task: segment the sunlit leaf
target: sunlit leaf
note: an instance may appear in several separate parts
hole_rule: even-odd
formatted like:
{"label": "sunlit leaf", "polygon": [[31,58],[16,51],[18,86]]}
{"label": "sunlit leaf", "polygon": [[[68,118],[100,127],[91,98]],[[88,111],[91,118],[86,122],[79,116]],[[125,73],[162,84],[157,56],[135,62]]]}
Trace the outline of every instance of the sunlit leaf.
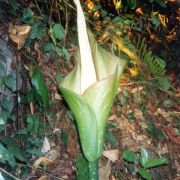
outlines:
{"label": "sunlit leaf", "polygon": [[141,148],[140,153],[140,162],[143,167],[144,167],[145,164],[148,160],[148,153],[146,149],[145,148]]}
{"label": "sunlit leaf", "polygon": [[123,157],[126,161],[131,162],[133,162],[133,164],[136,160],[136,156],[134,152],[127,150],[126,149],[123,153]]}
{"label": "sunlit leaf", "polygon": [[14,167],[16,164],[15,160],[11,153],[0,143],[0,162],[5,163],[6,163],[6,160],[8,162],[10,166]]}
{"label": "sunlit leaf", "polygon": [[144,169],[139,169],[138,172],[145,180],[151,180],[151,177],[149,173]]}
{"label": "sunlit leaf", "polygon": [[145,161],[144,168],[146,169],[155,167],[167,164],[170,163],[168,162],[170,161],[165,158],[159,158],[155,159],[151,159],[146,162]]}

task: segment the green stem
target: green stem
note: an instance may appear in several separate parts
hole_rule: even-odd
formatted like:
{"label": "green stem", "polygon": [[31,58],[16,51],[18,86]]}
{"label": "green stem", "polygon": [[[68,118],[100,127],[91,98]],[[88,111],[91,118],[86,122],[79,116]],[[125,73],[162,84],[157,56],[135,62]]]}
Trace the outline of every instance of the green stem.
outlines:
{"label": "green stem", "polygon": [[94,161],[90,161],[87,163],[89,163],[88,167],[89,165],[89,180],[99,180],[99,177],[98,168],[99,170],[98,165],[99,159],[98,159]]}

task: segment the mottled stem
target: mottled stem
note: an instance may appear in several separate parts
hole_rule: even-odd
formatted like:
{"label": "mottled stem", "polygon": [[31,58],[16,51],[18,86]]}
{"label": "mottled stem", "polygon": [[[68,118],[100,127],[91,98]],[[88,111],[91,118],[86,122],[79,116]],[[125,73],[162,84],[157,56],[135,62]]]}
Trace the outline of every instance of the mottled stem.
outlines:
{"label": "mottled stem", "polygon": [[98,165],[99,159],[98,159],[94,161],[90,161],[88,162],[89,164],[89,180],[99,180],[99,177],[98,168],[99,170]]}

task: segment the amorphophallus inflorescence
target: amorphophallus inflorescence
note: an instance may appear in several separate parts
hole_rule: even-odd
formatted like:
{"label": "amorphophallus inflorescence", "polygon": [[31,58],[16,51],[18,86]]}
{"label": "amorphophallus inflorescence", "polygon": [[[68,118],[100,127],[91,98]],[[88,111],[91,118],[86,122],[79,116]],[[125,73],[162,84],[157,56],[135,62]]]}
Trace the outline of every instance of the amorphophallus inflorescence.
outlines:
{"label": "amorphophallus inflorescence", "polygon": [[89,163],[89,173],[90,179],[98,179],[98,160],[101,155],[103,148],[105,129],[108,115],[112,106],[116,91],[119,85],[120,76],[122,74],[126,64],[125,61],[114,55],[102,49],[97,43],[91,31],[86,29],[86,24],[82,8],[79,0],[73,0],[77,8],[77,19],[78,31],[79,51],[77,59],[77,64],[64,80],[59,83],[59,88],[64,98],[68,104],[75,117],[78,129],[81,144],[84,156],[85,156]]}

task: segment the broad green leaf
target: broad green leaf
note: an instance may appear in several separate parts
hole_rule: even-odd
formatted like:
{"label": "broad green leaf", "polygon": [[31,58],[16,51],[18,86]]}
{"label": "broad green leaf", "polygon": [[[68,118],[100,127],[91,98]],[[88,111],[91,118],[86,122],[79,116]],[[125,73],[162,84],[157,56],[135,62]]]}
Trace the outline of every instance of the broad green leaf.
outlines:
{"label": "broad green leaf", "polygon": [[23,10],[23,18],[22,16],[21,21],[23,21],[25,23],[32,25],[34,21],[33,20],[32,12],[31,12],[29,8],[27,8]]}
{"label": "broad green leaf", "polygon": [[8,118],[9,118],[10,114],[9,112],[5,111],[2,110],[0,116],[1,122],[7,123],[6,122]]}
{"label": "broad green leaf", "polygon": [[28,103],[32,102],[34,99],[35,93],[36,93],[35,89],[32,89],[27,92],[27,97]]}
{"label": "broad green leaf", "polygon": [[9,99],[9,98],[5,98],[1,100],[1,106],[3,110],[5,110],[8,115],[9,116],[13,108],[13,105],[12,100]]}
{"label": "broad green leaf", "polygon": [[0,162],[5,163],[7,161],[8,162],[10,166],[14,167],[16,164],[15,160],[11,153],[0,143]]}
{"label": "broad green leaf", "polygon": [[34,66],[30,72],[30,74],[31,82],[37,93],[40,97],[42,101],[41,105],[45,108],[47,108],[49,104],[48,90],[47,89],[44,78],[39,68],[40,67],[35,66],[35,68]]}
{"label": "broad green leaf", "polygon": [[144,167],[145,164],[148,160],[148,153],[146,149],[145,148],[141,148],[140,153],[140,162],[142,167]]}
{"label": "broad green leaf", "polygon": [[13,138],[6,136],[2,137],[0,137],[0,140],[2,143],[7,145],[7,148],[14,156],[15,157],[21,161],[23,161],[27,162],[28,160],[27,161],[27,156],[25,152],[26,151],[23,151],[19,145]]}
{"label": "broad green leaf", "polygon": [[54,37],[59,40],[62,40],[64,37],[64,29],[61,24],[54,24],[53,27]]}
{"label": "broad green leaf", "polygon": [[126,149],[123,153],[123,157],[126,161],[131,162],[133,162],[133,164],[136,160],[136,156],[134,152],[127,150]]}
{"label": "broad green leaf", "polygon": [[12,77],[14,76],[10,74],[6,76],[5,76],[4,80],[5,84],[10,90],[15,91],[16,89],[16,81],[15,77]]}
{"label": "broad green leaf", "polygon": [[143,169],[139,169],[137,172],[146,180],[151,180],[151,176],[150,175],[146,170],[142,168]]}
{"label": "broad green leaf", "polygon": [[27,128],[27,130],[32,133],[37,133],[38,128],[39,124],[39,120],[37,116],[35,115],[28,115],[27,120],[27,125],[28,123]]}
{"label": "broad green leaf", "polygon": [[152,159],[148,160],[144,165],[145,170],[146,169],[155,167],[167,164],[170,162],[165,158],[158,158],[156,159]]}

